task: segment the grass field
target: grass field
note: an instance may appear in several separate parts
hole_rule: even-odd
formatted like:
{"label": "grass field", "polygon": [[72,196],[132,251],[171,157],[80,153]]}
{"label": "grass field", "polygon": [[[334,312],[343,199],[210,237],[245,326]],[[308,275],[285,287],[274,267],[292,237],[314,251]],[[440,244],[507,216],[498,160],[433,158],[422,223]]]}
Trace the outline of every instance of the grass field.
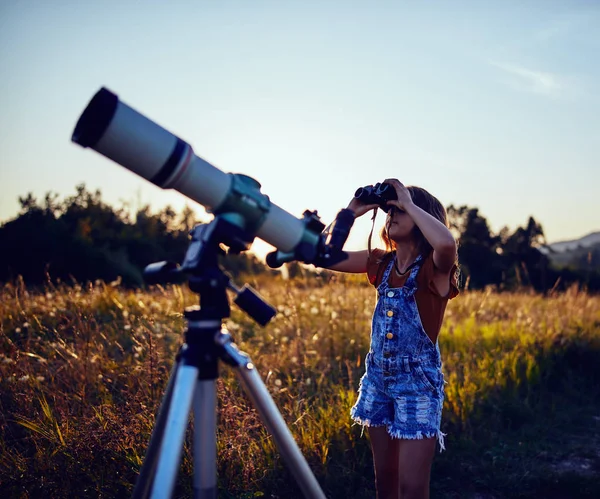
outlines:
{"label": "grass field", "polygon": [[[197,297],[179,285],[135,292],[101,283],[87,286],[50,286],[34,292],[18,284],[4,286],[0,292],[0,491],[4,497],[129,497],[142,462],[174,356],[182,340],[184,306],[197,304]],[[439,341],[447,383],[442,429],[446,434],[446,451],[436,456],[432,474],[431,497],[468,498],[530,497],[561,498],[600,498],[600,298],[574,290],[548,297],[525,293],[465,292],[450,303]],[[250,355],[328,498],[374,498],[372,462],[367,436],[349,418],[369,341],[369,329],[375,294],[363,280],[334,281],[324,286],[319,281],[271,279],[253,283],[267,301],[277,308],[279,314],[263,329],[234,306],[227,326],[241,349]],[[220,498],[281,497],[302,497],[253,406],[248,401],[232,370],[223,364],[218,382],[218,468]],[[191,496],[192,459],[186,443],[177,492],[178,498]]]}

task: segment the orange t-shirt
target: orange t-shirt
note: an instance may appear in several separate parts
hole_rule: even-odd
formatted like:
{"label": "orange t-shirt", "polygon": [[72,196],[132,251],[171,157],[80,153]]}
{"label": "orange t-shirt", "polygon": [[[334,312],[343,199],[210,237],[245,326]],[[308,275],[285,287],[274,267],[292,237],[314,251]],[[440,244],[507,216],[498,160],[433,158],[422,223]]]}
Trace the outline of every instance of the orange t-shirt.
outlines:
{"label": "orange t-shirt", "polygon": [[[415,293],[415,299],[423,327],[425,331],[434,344],[437,340],[448,300],[456,297],[459,293],[457,285],[455,267],[450,272],[450,288],[448,293],[445,297],[440,295],[433,282],[434,272],[433,252],[432,250],[422,263],[416,278],[417,289]],[[380,249],[374,249],[371,253],[367,265],[367,273],[369,281],[373,286],[378,287],[381,282],[386,268],[394,254]],[[389,278],[388,285],[393,288],[401,288],[409,277],[410,271],[403,276],[398,275],[393,266]]]}

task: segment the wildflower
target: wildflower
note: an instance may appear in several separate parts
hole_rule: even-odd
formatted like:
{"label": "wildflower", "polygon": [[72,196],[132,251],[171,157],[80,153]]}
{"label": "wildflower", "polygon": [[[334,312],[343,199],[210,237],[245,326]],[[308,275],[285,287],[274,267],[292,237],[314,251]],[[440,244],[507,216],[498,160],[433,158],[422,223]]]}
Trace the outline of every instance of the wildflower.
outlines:
{"label": "wildflower", "polygon": [[26,322],[24,323],[23,323],[22,327],[25,328],[25,329],[30,327],[30,323]]}
{"label": "wildflower", "polygon": [[128,331],[131,330],[131,325],[127,324],[124,326],[124,330]]}
{"label": "wildflower", "polygon": [[46,292],[46,298],[50,300],[50,299],[54,298],[53,297],[52,293],[48,292],[47,294]]}
{"label": "wildflower", "polygon": [[21,333],[21,328],[16,328],[15,331],[17,334]]}
{"label": "wildflower", "polygon": [[40,382],[40,383],[45,381],[45,378],[42,376],[37,376],[36,379],[36,381]]}
{"label": "wildflower", "polygon": [[332,311],[331,314],[331,319],[333,320],[337,319],[338,315],[336,311]]}
{"label": "wildflower", "polygon": [[276,379],[274,383],[277,387],[281,387],[282,383],[283,382],[279,379]]}
{"label": "wildflower", "polygon": [[103,378],[103,375],[102,374],[98,374],[97,378],[100,380],[104,379]]}
{"label": "wildflower", "polygon": [[310,311],[311,314],[313,315],[317,315],[319,313],[319,309],[316,307],[312,307]]}
{"label": "wildflower", "polygon": [[24,382],[28,380],[29,380],[30,376],[29,375],[25,375],[21,377],[20,376],[19,381]]}
{"label": "wildflower", "polygon": [[308,386],[311,385],[312,380],[310,379],[312,378],[308,378],[305,380],[305,384]]}
{"label": "wildflower", "polygon": [[313,335],[312,340],[314,342],[318,341],[319,340],[319,336],[317,332],[316,334]]}
{"label": "wildflower", "polygon": [[227,329],[234,331],[236,331],[240,329],[240,328],[239,324],[238,324],[233,321],[229,320],[226,325]]}
{"label": "wildflower", "polygon": [[290,359],[292,363],[297,363],[298,361],[297,357],[295,356],[294,356]]}

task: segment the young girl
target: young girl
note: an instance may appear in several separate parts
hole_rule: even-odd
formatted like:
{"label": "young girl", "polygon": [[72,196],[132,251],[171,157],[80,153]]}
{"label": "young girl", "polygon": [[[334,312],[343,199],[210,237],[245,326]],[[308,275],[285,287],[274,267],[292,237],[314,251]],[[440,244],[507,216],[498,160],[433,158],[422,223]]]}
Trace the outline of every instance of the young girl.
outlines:
{"label": "young girl", "polygon": [[[368,428],[372,449],[378,498],[428,498],[430,474],[437,439],[444,450],[444,434],[439,430],[444,396],[444,383],[437,339],[448,300],[457,296],[456,276],[457,246],[448,228],[445,209],[437,199],[422,188],[405,186],[396,179],[386,179],[396,190],[397,200],[388,202],[389,209],[382,235],[388,251],[381,250],[348,252],[349,258],[329,268],[338,272],[367,273],[369,281],[377,288],[378,298],[372,321],[370,350],[366,357],[366,372],[361,379],[358,399],[351,411],[351,418]],[[353,198],[348,207],[359,217],[378,206],[365,205]]]}

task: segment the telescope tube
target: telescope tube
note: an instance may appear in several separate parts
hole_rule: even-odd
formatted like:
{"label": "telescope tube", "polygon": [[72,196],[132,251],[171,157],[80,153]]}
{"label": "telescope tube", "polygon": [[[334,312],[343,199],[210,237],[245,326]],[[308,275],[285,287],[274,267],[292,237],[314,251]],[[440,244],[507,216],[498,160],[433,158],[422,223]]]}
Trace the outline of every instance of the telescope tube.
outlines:
{"label": "telescope tube", "polygon": [[121,101],[118,96],[105,88],[101,88],[91,100],[79,119],[72,135],[72,141],[86,148],[90,148],[164,189],[174,189],[194,201],[199,203],[214,214],[233,213],[245,225],[244,229],[284,252],[291,252],[301,241],[313,245],[318,243],[319,234],[313,234],[302,221],[271,202],[268,197],[260,192],[260,184],[249,177],[224,172],[196,155],[190,145]]}

